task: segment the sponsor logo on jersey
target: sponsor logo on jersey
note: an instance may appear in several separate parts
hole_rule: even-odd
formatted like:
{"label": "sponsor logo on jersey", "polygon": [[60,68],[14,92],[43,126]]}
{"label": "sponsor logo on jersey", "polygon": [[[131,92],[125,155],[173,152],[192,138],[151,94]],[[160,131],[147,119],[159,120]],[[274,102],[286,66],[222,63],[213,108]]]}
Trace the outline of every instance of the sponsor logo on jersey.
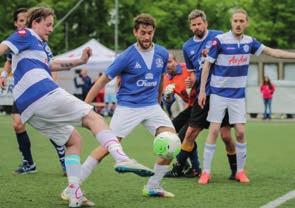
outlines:
{"label": "sponsor logo on jersey", "polygon": [[157,86],[157,81],[153,81],[149,82],[148,80],[138,80],[136,83],[137,86],[142,87],[153,87]]}
{"label": "sponsor logo on jersey", "polygon": [[136,63],[134,67],[135,69],[139,69],[142,68],[140,64],[137,62]]}
{"label": "sponsor logo on jersey", "polygon": [[248,62],[248,57],[246,56],[241,55],[243,56],[232,56],[232,57],[228,59],[228,64],[231,65],[233,64],[236,65],[244,64]]}
{"label": "sponsor logo on jersey", "polygon": [[26,31],[25,29],[20,29],[22,30],[18,30],[17,33],[17,34],[21,36],[25,36],[27,32]]}
{"label": "sponsor logo on jersey", "polygon": [[164,63],[162,59],[161,58],[157,58],[156,61],[156,67],[158,68],[162,68],[164,65]]}

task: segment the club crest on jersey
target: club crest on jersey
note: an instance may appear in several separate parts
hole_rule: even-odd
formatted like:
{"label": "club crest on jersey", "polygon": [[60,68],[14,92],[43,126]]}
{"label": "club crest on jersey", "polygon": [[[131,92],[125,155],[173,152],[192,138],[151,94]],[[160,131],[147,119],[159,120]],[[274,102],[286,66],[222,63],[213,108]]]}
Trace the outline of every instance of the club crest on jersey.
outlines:
{"label": "club crest on jersey", "polygon": [[249,52],[249,45],[245,45],[244,44],[243,49],[246,53]]}
{"label": "club crest on jersey", "polygon": [[152,80],[153,78],[153,74],[152,73],[148,73],[145,75],[145,79],[148,80]]}
{"label": "club crest on jersey", "polygon": [[190,55],[194,55],[195,53],[194,49],[193,51],[192,49],[190,52]]}
{"label": "club crest on jersey", "polygon": [[164,63],[162,59],[161,58],[157,58],[156,61],[156,67],[161,68],[164,66]]}
{"label": "club crest on jersey", "polygon": [[142,68],[140,64],[137,62],[136,63],[134,67],[135,69],[139,69]]}
{"label": "club crest on jersey", "polygon": [[26,31],[25,29],[20,29],[22,30],[18,30],[17,33],[19,36],[25,36],[27,32]]}

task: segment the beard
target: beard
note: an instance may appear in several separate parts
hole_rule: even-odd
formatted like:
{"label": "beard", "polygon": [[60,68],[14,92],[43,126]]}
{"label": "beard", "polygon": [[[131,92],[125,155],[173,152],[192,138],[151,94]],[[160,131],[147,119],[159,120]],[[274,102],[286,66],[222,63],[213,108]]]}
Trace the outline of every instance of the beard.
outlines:
{"label": "beard", "polygon": [[142,49],[146,50],[150,48],[152,46],[152,42],[150,41],[148,42],[138,41],[138,43]]}
{"label": "beard", "polygon": [[204,37],[205,33],[205,31],[196,30],[194,33],[194,34],[197,38],[202,39]]}

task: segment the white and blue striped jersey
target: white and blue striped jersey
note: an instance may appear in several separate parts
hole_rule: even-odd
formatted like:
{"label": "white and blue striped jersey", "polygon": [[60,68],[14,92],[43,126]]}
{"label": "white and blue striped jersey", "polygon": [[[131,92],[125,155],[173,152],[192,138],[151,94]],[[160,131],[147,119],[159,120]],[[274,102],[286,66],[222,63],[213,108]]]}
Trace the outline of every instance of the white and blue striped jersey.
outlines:
{"label": "white and blue striped jersey", "polygon": [[[195,37],[193,37],[186,41],[183,46],[183,53],[187,69],[193,69],[195,72],[197,82],[200,83],[201,77],[202,68],[205,58],[206,57],[202,56],[202,52],[204,49],[208,49],[211,47],[212,41],[216,36],[223,33],[222,31],[212,30],[208,30],[207,34],[200,40],[195,39]],[[206,94],[209,95],[210,91],[210,77],[209,75],[206,85]],[[199,90],[200,86],[201,85],[197,84],[197,93],[199,93]]]}
{"label": "white and blue striped jersey", "polygon": [[12,70],[14,78],[14,84],[13,95],[18,109],[21,114],[26,114],[27,119],[33,114],[33,110],[31,106],[37,101],[44,96],[56,89],[58,86],[53,80],[51,76],[51,72],[49,67],[49,63],[53,56],[51,51],[46,42],[42,41],[40,37],[32,30],[25,28],[17,31],[10,36],[4,41],[2,43],[8,46],[13,53],[12,60]]}
{"label": "white and blue striped jersey", "polygon": [[215,64],[212,67],[212,72],[210,86],[211,94],[215,94],[223,97],[230,98],[234,99],[245,98],[245,90],[247,79],[248,70],[250,58],[250,54],[260,55],[263,50],[265,46],[252,37],[245,35],[239,41],[229,30],[229,32],[216,36],[212,43],[212,47],[210,48],[208,56],[206,60]]}
{"label": "white and blue striped jersey", "polygon": [[105,72],[109,79],[112,79],[117,76],[120,76],[121,82],[119,89],[117,93],[117,97],[118,105],[129,107],[141,107],[154,105],[158,103],[158,94],[159,86],[162,74],[165,72],[168,59],[168,51],[163,47],[154,43],[153,50],[145,52],[141,51],[137,48],[136,44],[133,44],[120,54],[115,60],[108,68]]}

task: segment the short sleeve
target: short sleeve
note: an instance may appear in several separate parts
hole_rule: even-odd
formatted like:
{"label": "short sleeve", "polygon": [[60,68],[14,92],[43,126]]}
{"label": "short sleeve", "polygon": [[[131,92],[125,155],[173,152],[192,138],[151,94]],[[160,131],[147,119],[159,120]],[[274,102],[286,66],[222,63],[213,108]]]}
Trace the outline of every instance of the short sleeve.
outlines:
{"label": "short sleeve", "polygon": [[11,35],[4,41],[1,43],[7,45],[14,54],[17,54],[24,50],[25,50],[30,47],[31,41],[31,36],[30,32],[26,29],[22,29],[17,31]]}
{"label": "short sleeve", "polygon": [[220,52],[221,46],[221,44],[218,38],[214,38],[212,42],[212,44],[210,48],[209,49],[208,55],[205,59],[205,60],[211,62],[209,63],[214,63],[218,56]]}

